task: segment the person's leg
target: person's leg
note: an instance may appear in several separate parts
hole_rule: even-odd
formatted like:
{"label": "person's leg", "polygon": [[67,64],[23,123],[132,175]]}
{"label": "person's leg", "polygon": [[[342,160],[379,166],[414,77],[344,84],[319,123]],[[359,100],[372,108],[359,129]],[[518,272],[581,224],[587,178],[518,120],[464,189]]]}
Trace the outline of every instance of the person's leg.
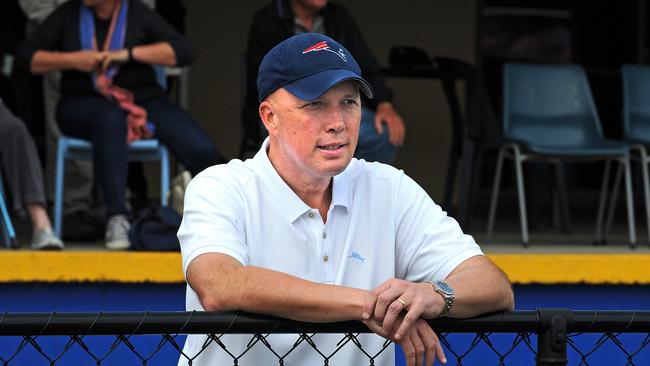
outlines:
{"label": "person's leg", "polygon": [[155,127],[154,137],[160,140],[194,176],[204,169],[212,165],[228,162],[225,158],[221,155],[208,135],[188,113],[180,107],[163,97],[148,100],[141,105],[148,111],[148,118]]}
{"label": "person's leg", "polygon": [[107,217],[118,214],[128,214],[125,200],[128,165],[127,166],[128,156],[126,138],[127,129],[126,118],[126,113],[114,103],[101,97],[88,96],[66,98],[59,103],[57,118],[61,130],[65,135],[86,140],[92,142],[94,170],[101,184],[106,204]]}
{"label": "person's leg", "polygon": [[128,165],[128,154],[126,138],[127,130],[126,113],[114,103],[101,97],[85,96],[66,98],[59,103],[57,119],[62,132],[68,136],[88,140],[92,142],[95,176],[99,178],[102,188],[106,209],[107,222],[105,236],[107,249],[127,249],[130,245],[128,235],[130,226],[126,216],[129,210],[126,205],[126,192]]}
{"label": "person's leg", "polygon": [[52,230],[52,225],[46,210],[44,185],[42,170],[34,142],[23,122],[15,116],[0,102],[0,156],[2,160],[2,166],[8,181],[9,189],[12,193],[14,207],[18,212],[27,209],[33,228],[32,247],[36,249],[60,249],[64,247],[60,239],[55,236]]}
{"label": "person's leg", "polygon": [[2,159],[2,166],[6,174],[9,189],[12,193],[14,210],[23,211],[26,203],[38,203],[45,206],[45,197],[42,172],[35,145],[28,130],[22,121],[15,116],[0,101],[0,155]]}
{"label": "person's leg", "polygon": [[359,139],[355,154],[356,158],[365,160],[371,162],[375,161],[388,164],[392,164],[395,158],[398,149],[390,143],[388,131],[386,127],[381,135],[377,133],[374,122],[375,113],[371,110],[367,108],[362,108],[362,115],[359,133]]}

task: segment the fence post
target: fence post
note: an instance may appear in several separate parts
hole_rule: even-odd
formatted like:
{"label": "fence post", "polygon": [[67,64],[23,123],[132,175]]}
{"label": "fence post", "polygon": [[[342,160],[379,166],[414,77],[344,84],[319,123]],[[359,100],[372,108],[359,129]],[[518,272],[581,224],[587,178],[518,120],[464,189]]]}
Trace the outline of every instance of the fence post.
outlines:
{"label": "fence post", "polygon": [[572,321],[573,312],[569,309],[537,309],[540,318],[542,330],[538,334],[537,366],[550,366],[567,365],[567,330]]}

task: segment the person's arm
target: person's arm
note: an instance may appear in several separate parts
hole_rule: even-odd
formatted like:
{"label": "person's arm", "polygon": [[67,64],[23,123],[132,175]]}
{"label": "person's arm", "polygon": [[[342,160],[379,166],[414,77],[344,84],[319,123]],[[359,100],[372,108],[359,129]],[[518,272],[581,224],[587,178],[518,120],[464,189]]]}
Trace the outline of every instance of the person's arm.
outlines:
{"label": "person's arm", "polygon": [[105,52],[102,62],[102,69],[106,69],[112,64],[122,64],[131,61],[150,64],[169,66],[173,66],[177,64],[174,50],[168,42],[160,42],[153,44],[147,44],[135,46],[130,49],[124,49]]}
{"label": "person's arm", "polygon": [[239,310],[282,317],[301,321],[324,322],[357,319],[368,319],[374,305],[374,295],[369,291],[334,285],[326,285],[305,280],[280,272],[252,266],[244,266],[235,259],[225,254],[207,253],[197,257],[191,262],[187,271],[187,281],[197,294],[205,310],[210,311],[224,311]]}
{"label": "person's arm", "polygon": [[61,52],[64,37],[74,20],[72,14],[79,9],[71,9],[72,4],[66,3],[59,7],[35,30],[28,36],[18,48],[16,54],[16,66],[26,72],[41,73],[49,71],[72,69],[88,72],[99,66],[99,53],[90,51],[70,52]]}
{"label": "person's arm", "polygon": [[378,134],[382,134],[384,130],[384,126],[388,127],[389,139],[392,145],[401,146],[404,142],[406,131],[404,121],[391,102],[393,97],[393,93],[387,85],[384,77],[380,70],[379,65],[376,59],[367,44],[359,27],[353,17],[343,6],[337,5],[331,5],[336,6],[335,11],[332,16],[340,17],[338,19],[330,21],[337,24],[341,28],[337,31],[345,34],[345,41],[342,42],[351,53],[357,61],[362,71],[363,76],[372,86],[376,96],[370,102],[375,108],[375,127]]}
{"label": "person's arm", "polygon": [[58,52],[41,50],[37,50],[33,55],[31,59],[30,71],[36,74],[45,73],[51,71],[56,71],[74,69],[83,72],[89,73],[94,71],[99,68],[104,58],[103,54],[97,51],[85,50],[70,52]]}
{"label": "person's arm", "polygon": [[402,118],[393,106],[391,102],[385,101],[378,103],[376,111],[374,123],[378,134],[382,134],[384,123],[387,127],[389,132],[389,141],[396,146],[400,146],[404,143],[405,135],[405,126]]}
{"label": "person's arm", "polygon": [[396,279],[390,279],[375,289],[378,299],[374,315],[387,332],[393,331],[393,324],[400,313],[405,312],[404,320],[395,334],[402,335],[419,317],[432,318],[441,316],[444,306],[443,296],[437,293],[428,281],[443,280],[451,285],[455,292],[455,299],[451,312],[445,316],[460,317],[471,317],[482,313],[514,308],[514,297],[507,277],[484,256],[472,237],[464,234],[456,221],[448,216],[431,199],[422,188],[404,174],[396,185],[395,195],[391,198],[396,201],[397,223],[397,258]]}

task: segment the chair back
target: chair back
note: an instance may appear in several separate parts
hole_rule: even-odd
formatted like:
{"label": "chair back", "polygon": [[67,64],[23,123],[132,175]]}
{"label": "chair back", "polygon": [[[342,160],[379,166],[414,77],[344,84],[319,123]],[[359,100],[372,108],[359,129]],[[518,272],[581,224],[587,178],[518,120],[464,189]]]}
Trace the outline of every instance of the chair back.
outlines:
{"label": "chair back", "polygon": [[[501,129],[489,95],[484,77],[475,66],[455,58],[443,57],[436,57],[435,60],[443,86],[444,91],[448,101],[454,132],[458,131],[460,135],[475,141],[500,141]],[[459,93],[458,82],[462,82],[464,86],[464,95]],[[465,106],[464,113],[461,108],[461,104]]]}
{"label": "chair back", "polygon": [[510,139],[526,143],[532,146],[579,148],[588,145],[591,141],[604,139],[602,130],[588,82],[584,71],[579,65],[545,65],[509,63],[504,66],[504,131],[504,136]]}
{"label": "chair back", "polygon": [[622,69],[623,93],[623,135],[625,140],[644,142],[650,143],[650,66],[636,65],[624,65]]}

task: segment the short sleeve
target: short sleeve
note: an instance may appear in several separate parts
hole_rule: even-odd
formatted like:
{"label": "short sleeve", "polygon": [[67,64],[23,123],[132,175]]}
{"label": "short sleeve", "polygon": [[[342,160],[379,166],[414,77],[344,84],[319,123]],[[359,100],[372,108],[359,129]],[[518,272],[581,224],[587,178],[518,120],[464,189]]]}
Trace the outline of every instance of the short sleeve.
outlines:
{"label": "short sleeve", "polygon": [[231,256],[244,265],[248,264],[248,249],[245,241],[244,214],[244,196],[233,178],[223,165],[209,168],[195,177],[188,186],[185,194],[183,218],[178,233],[181,248],[184,274],[186,273],[191,261],[202,254],[211,253],[222,253]]}
{"label": "short sleeve", "polygon": [[417,183],[407,176],[403,175],[397,189],[395,198],[398,208],[396,219],[397,230],[396,257],[396,276],[409,281],[418,282],[444,279],[460,264],[468,258],[483,254],[480,248],[471,236],[464,234],[457,222],[446,214],[427,194]]}

